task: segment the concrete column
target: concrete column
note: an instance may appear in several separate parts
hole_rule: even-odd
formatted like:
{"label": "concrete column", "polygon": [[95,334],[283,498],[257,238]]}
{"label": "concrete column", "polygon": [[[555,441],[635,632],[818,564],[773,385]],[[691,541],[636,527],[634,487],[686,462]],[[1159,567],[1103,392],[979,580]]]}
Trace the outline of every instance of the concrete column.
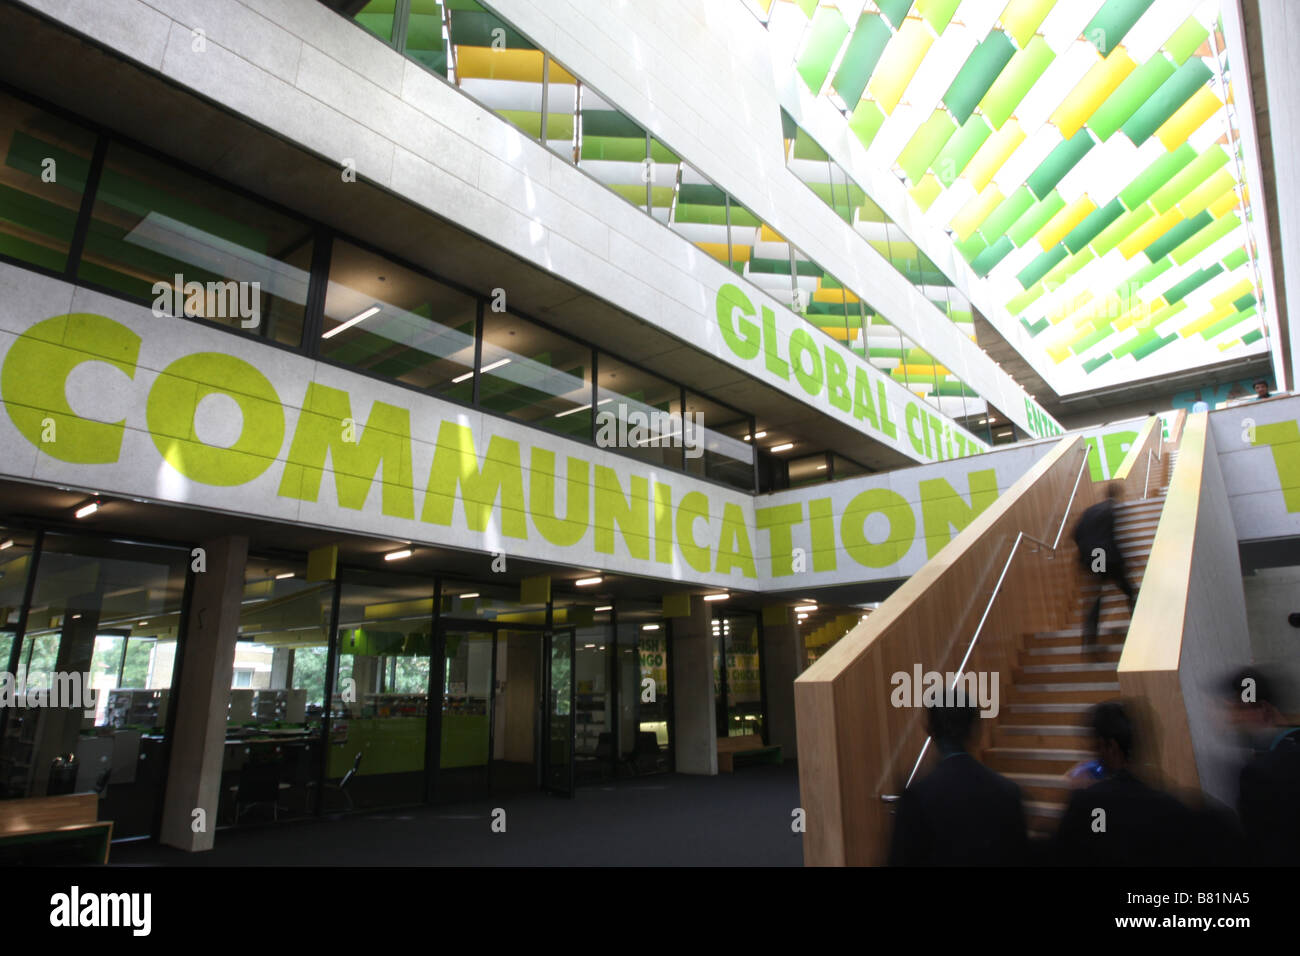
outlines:
{"label": "concrete column", "polygon": [[714,775],[717,771],[715,696],[713,674],[713,654],[716,642],[711,633],[709,605],[697,596],[692,596],[690,617],[672,618],[672,682],[670,688],[674,710],[673,730],[677,772]]}
{"label": "concrete column", "polygon": [[[226,733],[226,714],[232,676],[248,546],[248,538],[233,536],[204,543],[206,570],[196,575],[183,653],[175,722],[160,838],[162,843],[190,851],[209,850],[214,844]],[[203,832],[194,832],[194,809],[204,809],[207,821]]]}
{"label": "concrete column", "polygon": [[273,689],[289,688],[293,672],[294,648],[282,648],[278,647],[273,649],[272,658],[272,666],[269,687]]}
{"label": "concrete column", "polygon": [[795,625],[793,609],[789,607],[764,609],[762,659],[765,683],[766,703],[765,723],[769,745],[781,745],[784,759],[794,759],[797,755],[797,742],[793,682],[803,669],[803,644]]}

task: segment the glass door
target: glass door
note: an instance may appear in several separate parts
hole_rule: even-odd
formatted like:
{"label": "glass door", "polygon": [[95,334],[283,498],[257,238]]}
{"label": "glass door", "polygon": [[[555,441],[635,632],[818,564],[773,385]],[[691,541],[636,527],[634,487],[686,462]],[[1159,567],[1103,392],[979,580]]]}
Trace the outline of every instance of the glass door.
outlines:
{"label": "glass door", "polygon": [[452,802],[482,797],[487,793],[489,764],[492,750],[492,709],[495,631],[489,626],[460,625],[443,625],[443,697],[440,727],[439,769],[437,789],[439,802]]}
{"label": "glass door", "polygon": [[544,724],[547,732],[543,754],[543,786],[547,791],[572,796],[574,791],[573,759],[575,730],[574,715],[574,630],[569,629],[548,632],[546,636],[546,684]]}

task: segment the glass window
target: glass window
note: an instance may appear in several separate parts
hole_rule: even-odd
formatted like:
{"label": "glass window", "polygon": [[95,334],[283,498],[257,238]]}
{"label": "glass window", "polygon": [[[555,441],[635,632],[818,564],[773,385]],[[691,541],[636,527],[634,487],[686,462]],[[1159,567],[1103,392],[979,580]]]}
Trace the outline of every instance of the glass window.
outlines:
{"label": "glass window", "polygon": [[725,736],[764,735],[763,723],[758,616],[749,614],[739,614],[715,618],[712,625],[715,642],[715,685],[720,705],[718,716],[719,736]]}
{"label": "glass window", "polygon": [[320,347],[323,358],[465,403],[472,401],[477,300],[380,256],[341,240],[334,241]]}
{"label": "glass window", "polygon": [[109,148],[77,277],[151,303],[159,313],[203,318],[287,345],[300,345],[314,234],[308,225],[225,188],[114,142]]}
{"label": "glass window", "polygon": [[591,349],[509,313],[485,312],[479,392],[481,407],[544,429],[589,442],[591,433]]}
{"label": "glass window", "polygon": [[505,585],[472,583],[443,579],[441,593],[441,617],[449,619],[521,624],[545,626],[546,602],[520,602],[520,588],[518,584]]}
{"label": "glass window", "polygon": [[650,160],[648,137],[644,129],[588,87],[581,89],[579,167],[603,184],[644,211],[649,212],[647,200],[652,184],[653,165]]}
{"label": "glass window", "polygon": [[23,101],[0,93],[0,214],[0,253],[52,271],[64,271],[95,144],[95,135]]}
{"label": "glass window", "polygon": [[596,421],[596,442],[602,447],[614,447],[642,461],[681,470],[686,446],[695,440],[695,432],[683,428],[680,386],[602,353],[598,360],[599,382]]}
{"label": "glass window", "polygon": [[[114,821],[114,837],[149,835],[164,786],[162,756],[165,723],[189,556],[189,550],[144,546],[105,539],[46,534],[16,675],[25,692],[23,705],[6,710],[0,760],[0,786],[8,798],[100,791],[100,817]],[[10,573],[18,580],[25,555],[5,559],[17,546],[0,551],[6,592]],[[33,695],[40,695],[40,705],[27,706]]]}
{"label": "glass window", "polygon": [[825,453],[821,453],[814,455],[788,460],[788,475],[790,487],[798,487],[804,485],[828,481],[830,476],[828,459]]}
{"label": "glass window", "polygon": [[618,608],[617,642],[618,646],[620,721],[618,756],[621,764],[637,774],[667,770],[670,766],[670,743],[671,687],[669,670],[667,623],[662,619],[660,609],[651,605],[627,604],[619,603]]}
{"label": "glass window", "polygon": [[494,636],[492,632],[449,627],[444,629],[443,694],[441,721],[440,770],[438,777],[438,797],[440,801],[453,801],[481,795],[486,789],[491,735],[491,711]]}
{"label": "glass window", "polygon": [[580,152],[577,132],[578,126],[578,105],[580,86],[576,78],[558,62],[547,55],[545,66],[547,79],[545,104],[546,122],[546,146],[568,162],[577,163]]}
{"label": "glass window", "polygon": [[396,6],[399,0],[368,0],[360,10],[354,15],[354,20],[386,42],[392,42]]}
{"label": "glass window", "polygon": [[726,406],[694,393],[687,392],[687,410],[696,424],[698,440],[697,447],[701,453],[696,455],[689,449],[686,464],[688,472],[706,477],[746,491],[752,490],[754,485],[753,448],[745,439],[750,433],[748,417]]}
{"label": "glass window", "polygon": [[[426,729],[432,641],[433,580],[388,573],[350,570],[344,577],[340,597],[337,669],[326,763],[326,789],[323,795],[326,810],[414,803],[424,800]],[[344,779],[353,768],[357,772],[344,783]]]}
{"label": "glass window", "polygon": [[444,5],[438,0],[410,0],[410,9],[405,38],[405,55],[444,77],[448,77],[448,50],[445,36]]}
{"label": "glass window", "polygon": [[[725,265],[731,265],[733,253],[727,221],[728,196],[724,191],[710,182],[691,166],[683,163],[680,168],[680,183],[669,221],[670,227],[711,257]],[[743,271],[743,259],[738,271]]]}
{"label": "glass window", "polygon": [[[246,562],[244,591],[228,708],[220,822],[225,823],[313,813],[321,758],[321,729],[333,581],[307,582],[305,562],[252,556]],[[275,791],[276,802],[262,798]]]}
{"label": "glass window", "polygon": [[869,469],[851,460],[838,455],[832,454],[832,480],[839,480],[844,478],[855,477],[871,473]]}

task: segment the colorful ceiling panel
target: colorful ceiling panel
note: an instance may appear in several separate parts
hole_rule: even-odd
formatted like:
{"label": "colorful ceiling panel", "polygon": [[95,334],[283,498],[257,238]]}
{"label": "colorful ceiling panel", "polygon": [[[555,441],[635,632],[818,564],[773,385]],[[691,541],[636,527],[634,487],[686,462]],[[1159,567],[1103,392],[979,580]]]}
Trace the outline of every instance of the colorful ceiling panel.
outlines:
{"label": "colorful ceiling panel", "polygon": [[[866,161],[895,172],[930,225],[945,229],[982,284],[975,297],[1004,307],[1011,317],[989,315],[1062,393],[1076,392],[1266,353],[1263,301],[1229,70],[1216,0],[837,0],[745,0],[772,32],[797,39],[791,68],[807,89],[832,101],[866,151]],[[855,211],[848,219],[863,233],[871,217]],[[803,159],[797,141],[792,167]]]}

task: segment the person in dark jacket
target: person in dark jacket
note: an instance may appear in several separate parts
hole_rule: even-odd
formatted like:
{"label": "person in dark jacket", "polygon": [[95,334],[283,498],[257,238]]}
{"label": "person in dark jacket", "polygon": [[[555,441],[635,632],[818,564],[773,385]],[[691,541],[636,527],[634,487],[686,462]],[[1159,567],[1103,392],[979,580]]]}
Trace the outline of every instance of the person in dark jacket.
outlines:
{"label": "person in dark jacket", "polygon": [[1095,749],[1103,770],[1103,778],[1089,787],[1072,792],[1053,843],[1055,863],[1070,866],[1158,866],[1187,865],[1194,862],[1195,837],[1201,829],[1191,811],[1175,798],[1146,784],[1132,771],[1135,742],[1134,724],[1124,706],[1117,700],[1096,705],[1090,714]]}
{"label": "person in dark jacket", "polygon": [[1128,599],[1131,614],[1136,602],[1136,594],[1128,580],[1125,559],[1116,542],[1114,529],[1116,505],[1122,497],[1123,489],[1121,483],[1113,482],[1108,486],[1107,498],[1085,510],[1076,524],[1073,532],[1084,582],[1084,600],[1095,593],[1095,598],[1084,623],[1084,645],[1091,649],[1096,641],[1105,584],[1109,582],[1117,587]]}
{"label": "person in dark jacket", "polygon": [[1247,862],[1268,866],[1294,866],[1300,863],[1300,727],[1289,726],[1274,703],[1277,691],[1274,681],[1259,668],[1247,668],[1228,678],[1224,689],[1230,719],[1249,755],[1239,774],[1237,809],[1245,839]]}
{"label": "person in dark jacket", "polygon": [[899,803],[889,857],[890,866],[989,866],[1024,865],[1029,849],[1026,823],[1020,790],[1014,783],[982,765],[967,750],[979,712],[974,706],[940,706],[928,708],[929,731],[941,760],[932,772],[906,789]]}

